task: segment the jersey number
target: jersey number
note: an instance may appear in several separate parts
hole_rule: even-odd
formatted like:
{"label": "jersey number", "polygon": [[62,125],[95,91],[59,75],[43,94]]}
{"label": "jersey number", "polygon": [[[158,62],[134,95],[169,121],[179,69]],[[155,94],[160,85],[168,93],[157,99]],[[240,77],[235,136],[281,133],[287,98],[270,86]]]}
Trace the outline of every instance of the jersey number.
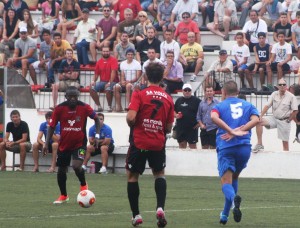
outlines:
{"label": "jersey number", "polygon": [[162,107],[163,103],[163,102],[159,100],[155,100],[153,99],[152,98],[151,103],[156,105],[156,106],[153,110],[151,114],[151,117],[149,118],[153,119],[156,115],[159,109]]}
{"label": "jersey number", "polygon": [[230,104],[231,114],[231,115],[233,119],[237,119],[243,115],[243,109],[240,107],[242,107],[242,103],[240,102],[241,103],[234,104]]}

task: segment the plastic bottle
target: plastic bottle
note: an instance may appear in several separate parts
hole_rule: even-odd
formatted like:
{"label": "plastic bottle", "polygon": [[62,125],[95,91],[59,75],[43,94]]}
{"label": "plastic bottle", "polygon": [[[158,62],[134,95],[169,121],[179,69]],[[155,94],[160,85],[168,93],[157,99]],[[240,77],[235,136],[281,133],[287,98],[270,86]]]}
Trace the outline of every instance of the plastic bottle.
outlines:
{"label": "plastic bottle", "polygon": [[90,165],[90,173],[95,173],[95,163],[92,161]]}

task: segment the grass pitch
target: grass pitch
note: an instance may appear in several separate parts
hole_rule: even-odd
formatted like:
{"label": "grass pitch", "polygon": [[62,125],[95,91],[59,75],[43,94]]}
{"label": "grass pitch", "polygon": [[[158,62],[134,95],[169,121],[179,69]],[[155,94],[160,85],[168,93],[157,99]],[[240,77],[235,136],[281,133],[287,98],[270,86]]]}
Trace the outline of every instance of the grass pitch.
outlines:
{"label": "grass pitch", "polygon": [[[126,176],[110,174],[106,175],[86,174],[89,187],[96,195],[96,202],[91,208],[85,209],[76,204],[76,198],[79,191],[79,184],[74,173],[68,173],[67,188],[70,199],[69,203],[57,207],[51,203],[60,195],[56,181],[56,174],[23,172],[0,172],[0,228],[6,228],[49,227],[53,228],[60,227],[106,227],[121,228],[131,227],[131,214],[127,196],[126,183]],[[231,215],[226,226],[235,227],[300,227],[300,204],[299,200],[300,180],[258,179],[241,178],[239,188],[239,193],[243,199],[241,207],[243,217],[241,223],[235,223]],[[223,199],[219,179],[212,177],[181,177],[167,176],[167,190],[166,213],[169,227],[182,228],[217,227],[224,226],[219,224],[219,215],[223,205]],[[154,190],[154,181],[152,176],[145,175],[140,177],[140,209],[144,222],[141,227],[156,227],[155,211],[156,201]]]}

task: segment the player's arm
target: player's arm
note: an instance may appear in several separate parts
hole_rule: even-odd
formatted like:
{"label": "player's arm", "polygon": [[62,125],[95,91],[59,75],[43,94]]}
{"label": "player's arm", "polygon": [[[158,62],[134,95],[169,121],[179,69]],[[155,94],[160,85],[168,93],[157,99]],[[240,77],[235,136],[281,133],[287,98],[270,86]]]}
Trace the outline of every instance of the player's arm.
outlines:
{"label": "player's arm", "polygon": [[98,147],[100,142],[99,143],[100,135],[100,121],[97,115],[96,114],[94,118],[96,131],[95,138],[95,142],[94,144],[96,148]]}
{"label": "player's arm", "polygon": [[166,130],[166,134],[167,134],[171,133],[173,125],[173,123],[167,123]]}
{"label": "player's arm", "polygon": [[42,150],[43,150],[43,154],[46,155],[48,153],[49,149],[49,144],[50,140],[52,137],[54,133],[55,129],[50,126],[48,126],[47,130],[47,134],[45,143]]}
{"label": "player's arm", "polygon": [[246,131],[248,131],[254,127],[259,123],[259,117],[256,115],[251,115],[250,120],[247,124],[242,127],[241,130]]}
{"label": "player's arm", "polygon": [[129,110],[127,114],[126,119],[128,126],[130,127],[134,126],[136,118],[137,112],[133,110]]}

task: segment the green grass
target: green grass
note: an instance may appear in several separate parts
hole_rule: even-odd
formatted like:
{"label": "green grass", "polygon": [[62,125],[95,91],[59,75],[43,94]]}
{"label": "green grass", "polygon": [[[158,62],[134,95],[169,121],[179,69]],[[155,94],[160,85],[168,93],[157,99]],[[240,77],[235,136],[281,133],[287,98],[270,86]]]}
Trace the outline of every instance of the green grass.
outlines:
{"label": "green grass", "polygon": [[[126,175],[106,175],[86,174],[90,189],[96,194],[96,203],[89,209],[81,208],[75,201],[80,188],[76,176],[72,173],[68,174],[67,188],[71,201],[67,204],[56,206],[52,204],[59,194],[56,178],[56,174],[23,172],[0,172],[0,228],[31,227],[49,227],[53,228],[60,227],[114,227],[118,228],[131,227],[130,220],[131,216],[126,189]],[[226,226],[235,227],[300,227],[300,204],[299,200],[300,180],[258,179],[250,179],[242,178],[240,182],[239,192],[243,199],[242,204],[243,220],[238,224],[234,222],[232,216]],[[167,192],[166,213],[169,227],[183,228],[188,227],[219,227],[219,214],[223,206],[223,196],[221,191],[219,179],[212,177],[181,177],[167,176],[167,183],[168,187]],[[144,220],[142,227],[155,227],[156,223],[155,214],[156,199],[154,191],[154,182],[152,176],[145,175],[140,177],[140,210]]]}

